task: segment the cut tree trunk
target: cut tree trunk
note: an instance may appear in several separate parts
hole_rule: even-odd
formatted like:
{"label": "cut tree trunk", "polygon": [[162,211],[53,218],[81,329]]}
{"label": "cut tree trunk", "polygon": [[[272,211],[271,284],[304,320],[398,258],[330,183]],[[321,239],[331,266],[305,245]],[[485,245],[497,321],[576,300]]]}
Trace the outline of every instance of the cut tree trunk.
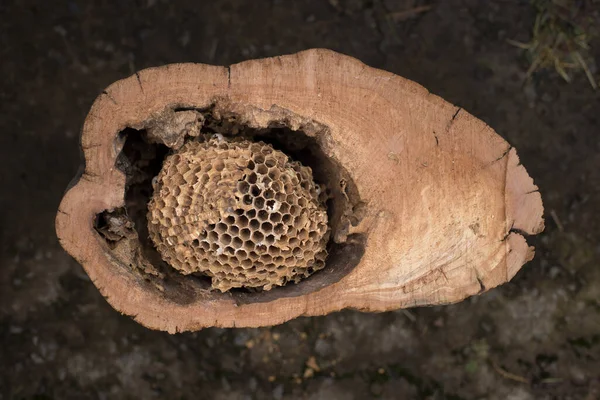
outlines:
{"label": "cut tree trunk", "polygon": [[[91,279],[112,306],[147,327],[172,332],[196,330],[206,327],[253,327],[278,324],[299,316],[316,316],[347,308],[376,312],[416,306],[454,303],[509,281],[535,253],[523,237],[543,231],[542,202],[537,188],[520,162],[515,149],[481,121],[409,80],[369,67],[352,58],[325,50],[311,50],[292,55],[249,61],[227,67],[192,64],[177,64],[143,70],[108,87],[95,101],[85,121],[81,138],[85,167],[63,197],[56,219],[57,234],[63,247],[83,266]],[[149,240],[146,216],[152,185],[166,155],[177,151],[185,143],[210,136],[270,141],[293,159],[295,154],[314,171],[315,181],[329,189],[328,211],[331,234],[324,268],[303,280],[270,290],[234,289],[221,293],[201,274],[183,274],[165,262]]]}

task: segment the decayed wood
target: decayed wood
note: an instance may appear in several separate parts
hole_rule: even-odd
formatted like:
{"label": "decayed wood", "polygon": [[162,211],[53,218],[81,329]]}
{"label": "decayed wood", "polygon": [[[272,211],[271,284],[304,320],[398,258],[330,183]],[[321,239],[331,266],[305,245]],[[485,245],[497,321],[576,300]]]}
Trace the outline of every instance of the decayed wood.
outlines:
{"label": "decayed wood", "polygon": [[[352,58],[325,50],[310,50],[293,55],[243,62],[227,68],[196,64],[178,64],[144,70],[107,88],[95,101],[84,124],[81,141],[85,158],[85,172],[64,196],[56,220],[57,233],[63,247],[82,264],[92,280],[113,307],[148,327],[172,332],[198,329],[209,326],[236,327],[278,324],[298,316],[321,315],[345,308],[379,311],[415,306],[452,303],[509,281],[534,254],[523,235],[538,234],[543,228],[541,196],[519,160],[516,151],[481,120],[450,104],[415,83],[381,70],[373,69]],[[364,235],[364,253],[357,265],[337,282],[297,295],[267,297],[259,301],[240,302],[233,296],[200,293],[191,301],[177,301],[163,295],[161,291],[141,284],[134,274],[117,263],[93,225],[96,214],[124,206],[125,175],[114,166],[122,145],[117,134],[127,127],[143,129],[147,121],[170,107],[206,108],[212,105],[237,112],[250,126],[265,127],[272,121],[285,121],[288,126],[309,131],[313,123],[327,129],[311,132],[319,138],[325,152],[349,171],[364,206],[364,217],[349,233]]]}

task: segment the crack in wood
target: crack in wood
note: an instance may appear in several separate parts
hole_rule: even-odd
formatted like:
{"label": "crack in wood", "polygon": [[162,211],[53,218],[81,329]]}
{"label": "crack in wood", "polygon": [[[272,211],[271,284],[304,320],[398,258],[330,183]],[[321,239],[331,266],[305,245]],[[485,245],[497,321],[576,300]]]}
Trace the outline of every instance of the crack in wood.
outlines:
{"label": "crack in wood", "polygon": [[107,96],[115,105],[118,105],[117,101],[114,98],[114,97],[105,90],[101,93]]}
{"label": "crack in wood", "polygon": [[144,91],[141,79],[139,72],[137,72],[135,73],[140,89],[143,94],[144,92]]}

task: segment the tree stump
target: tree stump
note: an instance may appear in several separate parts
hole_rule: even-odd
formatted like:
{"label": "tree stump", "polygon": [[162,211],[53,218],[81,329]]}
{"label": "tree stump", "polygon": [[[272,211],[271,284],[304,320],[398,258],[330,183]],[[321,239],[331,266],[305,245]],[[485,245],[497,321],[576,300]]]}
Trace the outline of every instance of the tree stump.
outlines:
{"label": "tree stump", "polygon": [[197,330],[206,327],[254,327],[278,324],[299,316],[317,316],[347,308],[376,312],[423,305],[451,304],[509,281],[535,253],[523,237],[543,231],[541,196],[512,147],[486,124],[415,83],[334,52],[318,49],[280,57],[247,61],[227,67],[192,64],[177,64],[143,70],[108,87],[95,101],[84,123],[81,139],[85,165],[64,196],[56,218],[57,235],[63,247],[79,262],[111,306],[149,328],[176,332]]}

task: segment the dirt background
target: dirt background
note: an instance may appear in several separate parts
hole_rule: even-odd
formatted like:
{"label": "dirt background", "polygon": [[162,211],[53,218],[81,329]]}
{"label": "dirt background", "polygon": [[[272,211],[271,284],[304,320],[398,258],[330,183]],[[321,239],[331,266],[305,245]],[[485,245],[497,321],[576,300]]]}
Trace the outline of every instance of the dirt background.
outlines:
{"label": "dirt background", "polygon": [[[551,71],[536,74],[530,82],[524,83],[529,60],[505,39],[528,40],[535,15],[527,1],[427,1],[433,8],[411,19],[393,18],[394,14],[426,3],[412,0],[373,0],[73,1],[0,1],[0,8],[0,299],[0,399],[101,399],[146,398],[207,399],[413,399],[600,399],[600,92],[594,92],[582,73],[569,85]],[[518,149],[522,161],[540,188],[546,208],[547,231],[530,241],[537,247],[537,256],[509,284],[456,305],[374,314],[345,311],[319,318],[300,318],[282,325],[263,329],[213,329],[174,335],[147,330],[110,308],[77,263],[62,251],[54,235],[54,216],[63,191],[79,165],[78,133],[91,102],[110,83],[145,67],[186,61],[225,65],[248,59],[290,53],[313,47],[325,47],[354,56],[368,64],[407,77],[484,120]]]}

